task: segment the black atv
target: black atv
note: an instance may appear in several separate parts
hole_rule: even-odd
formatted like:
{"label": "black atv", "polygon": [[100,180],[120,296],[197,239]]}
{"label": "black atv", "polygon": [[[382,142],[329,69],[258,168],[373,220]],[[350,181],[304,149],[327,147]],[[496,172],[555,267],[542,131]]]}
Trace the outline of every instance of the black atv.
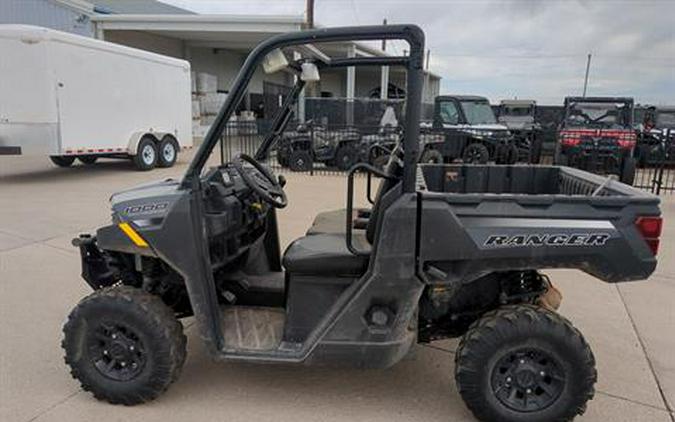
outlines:
{"label": "black atv", "polygon": [[[580,332],[556,310],[561,297],[541,269],[553,267],[578,268],[607,282],[645,279],[655,270],[661,223],[658,197],[577,169],[549,166],[499,166],[452,164],[418,165],[420,112],[423,79],[424,35],[414,24],[320,29],[276,36],[263,41],[247,58],[218,117],[181,180],[165,180],[116,193],[111,197],[112,223],[72,241],[81,250],[82,276],[94,292],[79,302],[65,322],[63,346],[72,375],[97,399],[130,406],[157,398],[178,378],[186,358],[186,339],[180,319],[193,315],[200,338],[214,357],[233,362],[338,365],[384,368],[398,363],[415,344],[461,336],[453,370],[459,393],[477,418],[491,421],[568,420],[583,412],[593,395],[596,373],[593,354]],[[281,254],[276,209],[286,207],[285,179],[275,176],[263,163],[282,134],[306,81],[317,81],[321,70],[351,66],[403,66],[407,72],[407,101],[403,135],[383,170],[361,163],[348,171],[346,209],[320,213],[308,230]],[[227,163],[206,170],[206,164],[260,64],[268,71],[287,69],[298,77],[254,157],[242,154]],[[320,50],[326,41],[400,39],[409,43],[407,56],[331,58]],[[370,208],[354,208],[354,185],[359,172],[381,179]],[[296,48],[303,46],[301,61],[290,61]]]}
{"label": "black atv", "polygon": [[350,127],[335,129],[329,129],[324,125],[311,122],[297,125],[296,131],[286,131],[279,141],[277,149],[277,162],[283,167],[287,167],[294,171],[307,171],[311,170],[315,162],[322,163],[329,167],[336,167],[340,170],[346,171],[360,160],[359,143],[361,139],[361,134],[356,128]]}
{"label": "black atv", "polygon": [[616,174],[623,183],[632,185],[635,178],[636,164],[634,153],[637,137],[633,125],[633,112],[634,102],[632,98],[598,97],[566,97],[564,103],[564,118],[558,130],[555,158],[555,164],[574,167],[602,174]]}

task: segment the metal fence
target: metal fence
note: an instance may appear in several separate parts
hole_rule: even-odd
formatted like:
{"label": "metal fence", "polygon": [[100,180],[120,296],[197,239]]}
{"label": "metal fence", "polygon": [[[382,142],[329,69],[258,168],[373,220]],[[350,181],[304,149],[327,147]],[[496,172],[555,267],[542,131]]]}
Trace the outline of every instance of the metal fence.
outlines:
{"label": "metal fence", "polygon": [[659,131],[653,131],[649,133],[644,133],[639,136],[635,152],[635,156],[637,163],[636,177],[633,186],[647,190],[658,195],[675,193],[675,133],[670,129]]}
{"label": "metal fence", "polygon": [[[384,127],[373,125],[328,125],[312,121],[308,123],[291,122],[266,159],[266,164],[276,171],[303,172],[310,174],[342,174],[356,163],[365,162],[378,166],[384,165],[389,153],[400,139],[402,130],[398,127]],[[651,134],[639,136],[635,151],[635,158],[637,165],[634,186],[654,193],[658,195],[675,193],[675,133],[665,132],[660,134]],[[227,162],[238,153],[255,154],[269,128],[269,122],[260,119],[256,121],[239,121],[231,122],[227,125],[219,146],[218,153],[222,162]],[[553,149],[543,149],[535,163],[525,156],[518,159],[520,165],[553,163]],[[452,142],[453,138],[440,135],[441,142]],[[598,165],[596,170],[600,172],[603,166]]]}

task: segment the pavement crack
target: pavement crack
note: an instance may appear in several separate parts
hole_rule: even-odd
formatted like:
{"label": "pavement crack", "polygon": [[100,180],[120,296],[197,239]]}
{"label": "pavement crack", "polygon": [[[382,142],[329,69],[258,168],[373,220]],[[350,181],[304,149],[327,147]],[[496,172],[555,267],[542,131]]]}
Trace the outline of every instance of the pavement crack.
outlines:
{"label": "pavement crack", "polygon": [[638,341],[641,349],[644,355],[651,373],[653,377],[666,410],[671,418],[672,422],[675,422],[675,416],[666,396],[653,364],[650,358],[643,340],[637,328],[637,326],[624,297],[623,293],[617,284],[615,287],[617,291],[625,310]]}
{"label": "pavement crack", "polygon": [[620,400],[632,403],[638,405],[669,413],[672,419],[673,415],[672,412],[667,409],[667,408],[656,406],[655,405],[643,402],[626,397],[600,390],[596,390],[596,393],[609,397]]}
{"label": "pavement crack", "polygon": [[83,390],[78,389],[77,390],[45,409],[26,421],[27,422],[31,422],[35,421],[49,412],[60,405],[65,403],[74,397]]}

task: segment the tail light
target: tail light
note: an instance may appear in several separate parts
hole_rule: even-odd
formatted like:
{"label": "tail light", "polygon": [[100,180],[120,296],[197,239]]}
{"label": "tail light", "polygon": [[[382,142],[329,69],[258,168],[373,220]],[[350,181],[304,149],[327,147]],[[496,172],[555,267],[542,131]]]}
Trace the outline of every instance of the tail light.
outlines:
{"label": "tail light", "polygon": [[631,149],[635,146],[636,142],[636,134],[633,132],[625,132],[620,134],[617,141],[620,148],[625,149]]}
{"label": "tail light", "polygon": [[640,217],[636,220],[635,225],[645,240],[653,254],[656,255],[658,251],[662,229],[662,217]]}
{"label": "tail light", "polygon": [[579,145],[581,142],[581,133],[576,132],[572,131],[560,131],[559,137],[561,145],[571,147]]}

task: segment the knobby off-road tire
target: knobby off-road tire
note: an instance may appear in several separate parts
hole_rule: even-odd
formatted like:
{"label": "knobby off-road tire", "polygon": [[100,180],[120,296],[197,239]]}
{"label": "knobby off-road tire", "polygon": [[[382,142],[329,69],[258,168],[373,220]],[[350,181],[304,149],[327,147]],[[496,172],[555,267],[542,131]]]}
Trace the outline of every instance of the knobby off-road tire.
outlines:
{"label": "knobby off-road tire", "polygon": [[478,143],[470,143],[464,150],[462,156],[464,162],[470,164],[486,164],[489,160],[489,151],[485,145]]}
{"label": "knobby off-road tire", "polygon": [[443,156],[441,152],[433,149],[426,149],[422,154],[420,158],[419,162],[423,164],[443,164],[444,160]]}
{"label": "knobby off-road tire", "polygon": [[138,289],[126,286],[115,286],[96,291],[82,300],[70,314],[63,328],[64,336],[62,346],[65,351],[65,362],[70,367],[72,376],[80,382],[83,389],[90,392],[98,399],[114,404],[134,405],[155,399],[162,393],[178,378],[186,357],[186,340],[181,324],[176,318],[172,310],[157,297]]}
{"label": "knobby off-road tire", "polygon": [[554,422],[571,420],[585,411],[587,401],[593,398],[597,376],[593,354],[580,332],[568,321],[557,313],[532,305],[516,305],[504,307],[488,313],[471,326],[460,342],[455,358],[455,377],[459,392],[468,407],[478,419],[483,421],[520,422],[546,421]]}

